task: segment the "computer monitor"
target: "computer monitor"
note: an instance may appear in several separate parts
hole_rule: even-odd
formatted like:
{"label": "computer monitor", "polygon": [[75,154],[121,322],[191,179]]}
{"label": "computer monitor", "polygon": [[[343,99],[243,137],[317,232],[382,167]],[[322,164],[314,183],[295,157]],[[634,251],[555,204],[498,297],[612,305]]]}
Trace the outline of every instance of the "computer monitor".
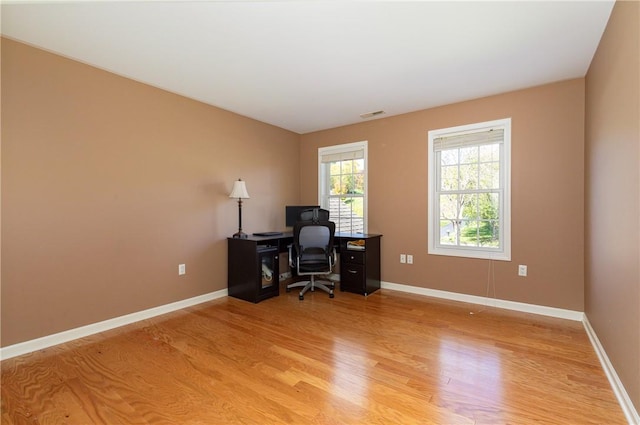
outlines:
{"label": "computer monitor", "polygon": [[319,205],[289,205],[285,207],[285,227],[293,227],[298,220],[301,212],[308,209],[320,208]]}

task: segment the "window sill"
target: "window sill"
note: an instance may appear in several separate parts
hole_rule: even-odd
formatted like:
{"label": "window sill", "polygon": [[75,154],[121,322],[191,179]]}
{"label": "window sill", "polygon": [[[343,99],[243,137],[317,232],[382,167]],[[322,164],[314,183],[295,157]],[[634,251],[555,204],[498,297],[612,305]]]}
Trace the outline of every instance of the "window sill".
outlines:
{"label": "window sill", "polygon": [[480,249],[461,249],[457,247],[446,248],[442,247],[434,248],[428,248],[428,254],[433,255],[448,256],[479,259],[486,259],[502,261],[511,261],[510,253],[501,251],[492,251]]}

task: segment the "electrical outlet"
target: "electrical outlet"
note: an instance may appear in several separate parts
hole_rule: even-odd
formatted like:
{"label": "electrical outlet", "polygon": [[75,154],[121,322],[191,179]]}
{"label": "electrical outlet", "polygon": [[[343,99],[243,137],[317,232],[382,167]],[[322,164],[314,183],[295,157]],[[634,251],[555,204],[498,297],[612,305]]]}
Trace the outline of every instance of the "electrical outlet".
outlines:
{"label": "electrical outlet", "polygon": [[407,259],[405,254],[400,254],[400,263],[404,264],[405,262],[406,264]]}
{"label": "electrical outlet", "polygon": [[178,269],[178,274],[181,275],[185,275],[186,273],[186,265],[184,264],[179,264]]}
{"label": "electrical outlet", "polygon": [[409,255],[411,254],[407,255],[407,263],[409,264],[413,264],[413,255]]}
{"label": "electrical outlet", "polygon": [[521,276],[526,277],[527,275],[527,265],[519,265],[518,268],[518,275]]}

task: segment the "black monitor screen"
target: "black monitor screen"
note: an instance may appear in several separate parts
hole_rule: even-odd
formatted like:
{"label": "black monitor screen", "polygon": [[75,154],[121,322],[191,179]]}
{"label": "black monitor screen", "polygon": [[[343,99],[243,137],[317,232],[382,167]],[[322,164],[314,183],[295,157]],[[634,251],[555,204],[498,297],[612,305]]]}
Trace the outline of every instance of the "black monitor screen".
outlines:
{"label": "black monitor screen", "polygon": [[301,206],[295,205],[297,206],[285,206],[285,222],[286,227],[293,227],[296,222],[297,222],[301,212],[308,209],[320,208],[320,205],[309,205]]}

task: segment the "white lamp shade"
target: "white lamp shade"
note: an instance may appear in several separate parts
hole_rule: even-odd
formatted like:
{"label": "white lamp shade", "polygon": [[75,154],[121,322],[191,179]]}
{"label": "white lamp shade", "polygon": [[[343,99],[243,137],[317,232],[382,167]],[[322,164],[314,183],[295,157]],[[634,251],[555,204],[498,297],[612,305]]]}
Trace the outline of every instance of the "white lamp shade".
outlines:
{"label": "white lamp shade", "polygon": [[232,190],[231,194],[228,196],[231,198],[243,199],[247,199],[250,198],[246,188],[245,182],[239,179],[239,180],[235,181]]}

